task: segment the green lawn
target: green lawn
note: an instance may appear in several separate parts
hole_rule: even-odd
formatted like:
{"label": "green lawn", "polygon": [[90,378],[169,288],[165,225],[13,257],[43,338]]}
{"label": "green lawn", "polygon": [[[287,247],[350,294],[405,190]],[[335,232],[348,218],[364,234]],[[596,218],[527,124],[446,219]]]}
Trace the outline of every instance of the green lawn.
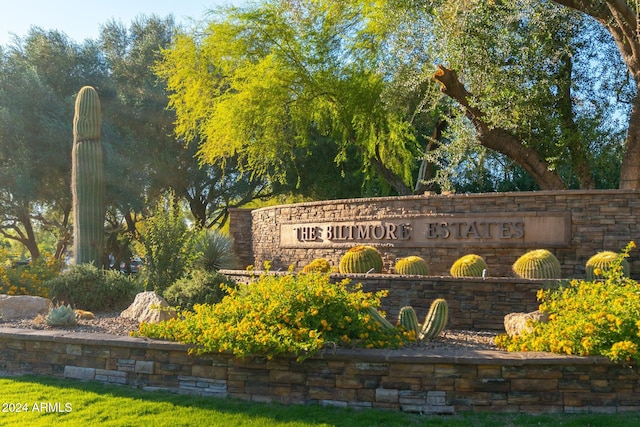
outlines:
{"label": "green lawn", "polygon": [[2,411],[0,415],[0,426],[85,426],[149,426],[153,427],[168,426],[274,426],[278,427],[309,426],[341,426],[350,427],[367,426],[535,426],[640,426],[640,413],[560,415],[488,414],[462,414],[447,416],[427,416],[375,410],[357,411],[313,405],[308,406],[253,403],[227,399],[206,398],[160,392],[145,392],[131,387],[107,385],[94,382],[83,382],[31,376],[0,378],[0,387],[2,399]]}

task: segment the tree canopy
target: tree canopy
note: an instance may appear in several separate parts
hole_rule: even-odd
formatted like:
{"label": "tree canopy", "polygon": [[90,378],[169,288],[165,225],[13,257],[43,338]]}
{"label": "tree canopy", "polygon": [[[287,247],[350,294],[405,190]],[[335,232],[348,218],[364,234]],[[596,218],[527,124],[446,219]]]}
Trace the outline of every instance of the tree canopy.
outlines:
{"label": "tree canopy", "polygon": [[[373,2],[321,0],[307,2],[274,0],[221,11],[202,32],[182,32],[171,49],[165,50],[157,70],[170,92],[170,106],[176,111],[178,136],[197,143],[201,161],[214,164],[233,159],[240,171],[278,182],[292,182],[292,173],[301,183],[305,176],[299,167],[303,158],[332,144],[337,148],[333,160],[339,165],[349,158],[362,165],[363,178],[382,182],[395,194],[419,193],[438,184],[445,189],[476,176],[501,181],[500,173],[521,176],[524,170],[536,183],[523,187],[548,189],[629,187],[627,168],[633,168],[633,141],[629,138],[633,130],[624,119],[636,92],[616,43],[616,33],[586,5],[583,14],[562,6],[591,3],[520,0],[515,2],[387,0]],[[498,189],[496,185],[476,187]]]}
{"label": "tree canopy", "polygon": [[[410,194],[424,139],[409,122],[421,111],[422,104],[413,100],[422,88],[417,85],[392,85],[393,69],[388,60],[392,57],[385,29],[373,27],[380,11],[357,4],[327,0],[306,2],[272,1],[244,9],[231,8],[209,24],[202,34],[183,33],[178,36],[173,47],[165,52],[157,70],[170,91],[170,105],[177,113],[176,133],[187,141],[198,140],[200,157],[203,162],[220,163],[237,158],[238,170],[282,183],[291,181],[291,174],[305,175],[295,168],[304,163],[304,157],[323,146],[336,144],[334,162],[344,166],[348,156],[357,156],[367,178],[380,180],[400,194]],[[330,175],[340,170],[326,162]]]}
{"label": "tree canopy", "polygon": [[[473,124],[473,138],[483,146],[504,154],[522,166],[543,189],[566,188],[591,188],[634,187],[622,177],[633,167],[629,160],[636,150],[630,140],[623,146],[624,132],[632,133],[631,125],[618,119],[626,116],[637,89],[631,82],[608,26],[602,26],[588,15],[561,6],[564,2],[525,0],[514,2],[461,1],[448,2],[415,2],[411,6],[432,17],[433,26],[442,56],[435,77],[442,85],[442,91],[460,106],[465,119]],[[591,11],[589,4],[622,2],[572,2],[584,5],[583,11]],[[619,177],[611,177],[610,170],[620,170]],[[610,159],[608,164],[602,164],[603,159]]]}

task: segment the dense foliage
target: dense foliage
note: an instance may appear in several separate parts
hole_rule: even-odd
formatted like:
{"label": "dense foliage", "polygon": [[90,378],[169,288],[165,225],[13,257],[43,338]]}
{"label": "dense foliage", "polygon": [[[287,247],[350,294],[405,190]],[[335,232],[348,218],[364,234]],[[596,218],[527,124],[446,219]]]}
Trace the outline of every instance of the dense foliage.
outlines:
{"label": "dense foliage", "polygon": [[157,202],[153,215],[139,225],[139,234],[135,244],[135,249],[144,261],[141,273],[142,279],[146,288],[160,294],[176,281],[184,276],[196,256],[193,250],[195,235],[186,223],[185,219],[175,204],[175,199],[170,196],[167,200]]}
{"label": "dense foliage", "polygon": [[72,266],[69,270],[63,272],[58,276],[45,283],[50,297],[54,303],[70,305],[75,308],[92,311],[103,311],[109,309],[120,309],[124,308],[133,301],[135,294],[141,290],[133,278],[117,271],[99,269],[91,264],[80,264]]}
{"label": "dense foliage", "polygon": [[214,271],[196,270],[190,272],[187,276],[180,279],[170,286],[164,291],[163,296],[169,305],[185,310],[192,310],[195,304],[215,304],[220,302],[224,296],[228,294],[227,290],[235,287],[235,282],[223,274]]}
{"label": "dense foliage", "polygon": [[547,351],[556,353],[586,356],[593,355],[603,355],[614,361],[640,363],[640,286],[636,281],[624,276],[621,264],[630,249],[635,246],[632,242],[619,257],[617,261],[605,275],[605,280],[586,281],[582,280],[573,280],[570,284],[559,289],[539,290],[538,297],[541,302],[540,310],[549,313],[549,321],[545,323],[535,323],[530,331],[514,337],[503,335],[495,339],[498,345],[510,351]]}
{"label": "dense foliage", "polygon": [[328,274],[309,273],[299,275],[287,274],[283,276],[263,275],[254,283],[240,286],[236,289],[228,289],[229,294],[217,305],[194,305],[194,312],[183,312],[181,316],[158,324],[142,324],[139,333],[148,337],[174,340],[195,345],[196,352],[200,353],[228,351],[239,357],[258,355],[270,358],[279,354],[294,354],[301,361],[328,345],[356,345],[371,348],[398,347],[411,337],[397,328],[385,329],[365,312],[366,307],[378,307],[386,292],[368,293],[363,292],[360,285],[350,285],[348,280],[335,284],[331,283]]}

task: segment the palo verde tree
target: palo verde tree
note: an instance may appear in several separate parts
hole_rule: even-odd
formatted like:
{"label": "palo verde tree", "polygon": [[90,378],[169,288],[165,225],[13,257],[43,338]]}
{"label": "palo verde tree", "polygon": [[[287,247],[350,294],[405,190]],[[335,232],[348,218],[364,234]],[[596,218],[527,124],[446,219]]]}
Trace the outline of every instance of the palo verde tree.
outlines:
{"label": "palo verde tree", "polygon": [[[176,111],[176,133],[182,140],[199,143],[199,158],[204,162],[218,164],[234,161],[240,172],[262,177],[279,184],[304,181],[304,158],[328,144],[335,144],[336,149],[330,159],[343,166],[349,157],[356,156],[366,178],[380,182],[397,194],[412,194],[425,143],[423,134],[412,122],[424,105],[415,94],[425,89],[414,81],[393,85],[395,65],[386,30],[374,25],[381,12],[368,6],[332,0],[306,2],[273,0],[241,9],[233,8],[222,11],[202,33],[183,33],[178,35],[172,48],[165,51],[156,71],[165,80],[170,93],[170,107]],[[329,173],[340,176],[334,164]],[[403,104],[400,100],[413,98],[417,99]]]}

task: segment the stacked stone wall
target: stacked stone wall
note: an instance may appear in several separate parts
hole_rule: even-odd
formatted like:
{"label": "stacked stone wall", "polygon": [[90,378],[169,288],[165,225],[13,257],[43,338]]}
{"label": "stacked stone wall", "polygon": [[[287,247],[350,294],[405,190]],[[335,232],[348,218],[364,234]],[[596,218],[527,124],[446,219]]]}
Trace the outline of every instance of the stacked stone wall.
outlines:
{"label": "stacked stone wall", "polygon": [[340,349],[323,352],[300,363],[290,357],[236,359],[230,354],[195,356],[188,353],[188,347],[180,344],[137,338],[55,331],[30,331],[0,328],[0,375],[35,374],[83,381],[90,380],[135,387],[150,391],[163,390],[218,398],[231,397],[245,400],[291,404],[315,404],[363,409],[370,408],[433,414],[448,414],[465,411],[522,412],[607,412],[640,411],[640,377],[638,369],[614,364],[604,358],[561,356],[545,353],[507,353],[495,351],[469,351],[459,354],[438,350],[360,350]]}
{"label": "stacked stone wall", "polygon": [[[638,215],[640,204],[640,192],[620,190],[566,191],[552,191],[474,194],[468,195],[434,195],[355,199],[304,203],[263,208],[252,211],[251,240],[235,240],[239,248],[251,247],[252,257],[244,262],[258,266],[269,260],[274,269],[300,268],[316,257],[325,257],[336,266],[347,247],[360,243],[355,239],[343,239],[339,242],[322,240],[314,234],[333,224],[348,224],[343,229],[349,232],[360,224],[389,223],[395,240],[379,240],[374,243],[383,253],[389,271],[397,258],[412,255],[422,256],[428,262],[432,275],[447,275],[451,264],[458,258],[472,252],[484,257],[489,267],[488,275],[499,277],[513,277],[511,266],[519,256],[529,250],[545,246],[553,252],[561,262],[564,277],[583,277],[585,262],[594,254],[603,250],[619,251],[631,241],[640,238]],[[503,233],[498,237],[473,229],[465,229],[463,238],[436,239],[438,231],[433,224],[423,225],[429,220],[455,223],[457,217],[469,223],[480,217],[478,224],[491,223],[491,233]],[[398,230],[404,220],[414,222],[415,234],[422,234],[403,241]],[[630,257],[632,276],[640,276],[640,259],[636,250]],[[522,221],[532,223],[524,232]],[[245,215],[242,227],[249,227]],[[297,239],[289,237],[298,232]],[[305,224],[310,224],[309,230],[304,229]],[[417,226],[430,228],[417,230]]]}

